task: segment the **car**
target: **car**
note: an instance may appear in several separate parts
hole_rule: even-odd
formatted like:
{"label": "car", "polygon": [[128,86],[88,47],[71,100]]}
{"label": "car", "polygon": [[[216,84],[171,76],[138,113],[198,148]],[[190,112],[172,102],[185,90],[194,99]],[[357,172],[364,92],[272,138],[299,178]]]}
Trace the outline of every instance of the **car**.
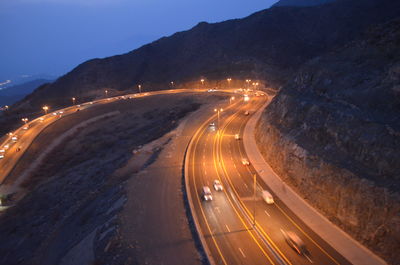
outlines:
{"label": "car", "polygon": [[247,116],[250,114],[249,111],[245,111],[244,115]]}
{"label": "car", "polygon": [[26,130],[30,129],[29,128],[29,127],[30,126],[26,125],[21,129]]}
{"label": "car", "polygon": [[44,120],[43,116],[42,118],[41,116],[39,119],[40,122],[43,122]]}
{"label": "car", "polygon": [[0,159],[3,159],[5,155],[5,150],[4,149],[0,149]]}
{"label": "car", "polygon": [[202,197],[204,201],[212,201],[213,199],[211,191],[209,187],[208,186],[204,186],[203,188]]}
{"label": "car", "polygon": [[249,166],[250,164],[250,163],[247,159],[243,158],[242,160],[242,164],[245,166]]}
{"label": "car", "polygon": [[213,122],[208,125],[211,127],[215,127],[215,123]]}
{"label": "car", "polygon": [[3,146],[4,151],[5,150],[9,149],[10,145],[8,144],[7,144]]}
{"label": "car", "polygon": [[220,181],[218,180],[214,180],[214,181],[213,185],[215,190],[218,191],[222,191],[223,189],[223,187]]}
{"label": "car", "polygon": [[295,233],[294,232],[281,230],[285,239],[285,240],[289,246],[295,250],[299,255],[307,255],[308,253],[308,251],[304,243],[299,236]]}
{"label": "car", "polygon": [[264,201],[268,204],[274,204],[274,199],[271,193],[266,190],[263,190],[261,193],[261,195]]}
{"label": "car", "polygon": [[60,115],[64,113],[63,111],[59,111],[58,114],[60,114]]}
{"label": "car", "polygon": [[56,116],[57,114],[57,112],[53,112],[52,115]]}
{"label": "car", "polygon": [[239,134],[235,134],[234,138],[236,139],[234,140],[240,140],[240,135]]}
{"label": "car", "polygon": [[18,138],[15,136],[14,136],[11,138],[13,142],[17,142]]}

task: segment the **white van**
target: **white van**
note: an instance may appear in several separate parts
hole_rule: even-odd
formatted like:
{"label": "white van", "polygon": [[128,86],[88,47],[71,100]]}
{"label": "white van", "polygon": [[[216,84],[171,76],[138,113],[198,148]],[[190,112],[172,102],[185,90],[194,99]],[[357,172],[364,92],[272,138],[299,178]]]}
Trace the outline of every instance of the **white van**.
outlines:
{"label": "white van", "polygon": [[272,195],[272,194],[265,190],[263,190],[261,194],[262,197],[264,201],[268,204],[272,204],[274,203],[274,199]]}

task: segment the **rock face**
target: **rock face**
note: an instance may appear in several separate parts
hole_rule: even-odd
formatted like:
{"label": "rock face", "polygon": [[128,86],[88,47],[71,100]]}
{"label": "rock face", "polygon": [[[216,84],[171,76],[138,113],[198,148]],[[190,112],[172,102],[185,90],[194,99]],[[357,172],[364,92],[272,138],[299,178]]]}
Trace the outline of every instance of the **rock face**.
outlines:
{"label": "rock face", "polygon": [[332,221],[392,264],[397,264],[400,259],[400,191],[400,47],[400,18],[372,29],[362,38],[324,56],[315,58],[303,66],[295,77],[278,93],[264,113],[257,127],[256,138],[265,158],[283,179],[294,187],[298,192]]}
{"label": "rock face", "polygon": [[94,59],[81,64],[67,74],[51,84],[42,86],[18,105],[25,108],[42,106],[40,104],[70,104],[72,96],[80,98],[99,92],[103,94],[105,89],[126,90],[136,88],[139,83],[147,90],[168,89],[171,81],[175,81],[177,85],[204,77],[209,80],[226,79],[228,75],[236,79],[244,79],[248,78],[265,80],[268,86],[279,88],[302,63],[338,45],[342,45],[356,37],[371,24],[384,22],[396,16],[400,9],[400,2],[391,0],[339,0],[331,4],[304,8],[279,6],[264,10],[245,18],[210,24],[203,22],[188,31],[179,32],[169,37],[165,37],[126,54],[100,59]]}

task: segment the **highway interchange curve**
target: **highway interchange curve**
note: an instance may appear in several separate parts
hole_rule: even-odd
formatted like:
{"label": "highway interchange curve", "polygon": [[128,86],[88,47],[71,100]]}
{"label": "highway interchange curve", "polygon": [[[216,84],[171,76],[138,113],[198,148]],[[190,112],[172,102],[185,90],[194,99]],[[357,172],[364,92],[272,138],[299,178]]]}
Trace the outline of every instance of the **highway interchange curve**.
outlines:
{"label": "highway interchange curve", "polygon": [[[315,234],[275,197],[275,204],[267,204],[261,197],[261,192],[269,189],[266,183],[260,180],[252,165],[243,165],[242,160],[246,156],[241,138],[246,124],[252,114],[269,99],[265,96],[252,96],[248,102],[243,101],[242,93],[234,95],[239,99],[220,106],[223,110],[217,119],[217,113],[211,117],[200,126],[192,137],[185,156],[185,183],[191,211],[204,248],[211,264],[350,264],[345,259]],[[105,104],[122,98],[116,97],[96,101],[70,107],[47,114],[30,122],[28,131],[20,128],[4,139],[0,146],[1,150],[7,143],[10,147],[5,151],[5,156],[0,162],[0,185],[4,181],[24,152],[28,149],[30,144],[43,129],[63,115],[78,114],[77,110],[90,107],[96,104]],[[297,234],[304,242],[309,252],[304,255],[299,255],[285,242],[284,231],[291,231]],[[132,98],[163,94],[191,92],[202,92],[207,90],[169,90],[129,95],[123,96]],[[205,185],[211,188],[213,201],[203,201],[202,196],[202,189]],[[214,180],[219,180],[224,188],[223,191],[215,191],[213,187]],[[17,135],[18,139],[14,144],[10,138]],[[239,134],[240,139],[235,139],[235,134]],[[245,111],[249,111],[250,115],[245,115]],[[254,183],[257,190],[254,194]],[[216,126],[209,126],[212,122]]]}

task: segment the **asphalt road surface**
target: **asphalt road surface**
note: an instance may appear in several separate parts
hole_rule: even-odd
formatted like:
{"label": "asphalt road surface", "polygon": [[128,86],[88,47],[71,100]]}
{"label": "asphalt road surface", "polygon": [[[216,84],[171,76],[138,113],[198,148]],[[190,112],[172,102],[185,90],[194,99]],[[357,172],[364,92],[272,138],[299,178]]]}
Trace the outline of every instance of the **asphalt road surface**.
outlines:
{"label": "asphalt road surface", "polygon": [[[243,135],[244,127],[252,113],[264,104],[267,97],[259,97],[253,96],[249,102],[239,101],[220,113],[220,119],[215,115],[199,129],[193,139],[187,155],[188,162],[187,179],[189,185],[193,206],[192,210],[197,217],[200,230],[204,236],[204,240],[215,264],[350,264],[345,259],[316,235],[275,197],[275,204],[266,204],[261,195],[264,190],[269,191],[268,185],[257,178],[257,174],[251,165],[244,165],[242,161],[246,156],[241,139],[235,139],[235,134]],[[287,243],[283,234],[288,232],[293,232],[302,240],[306,248],[304,254],[300,255]],[[204,186],[210,187],[213,197],[213,201],[204,201],[202,191]],[[224,191],[216,191],[213,187],[214,180],[219,180],[224,187]],[[221,124],[215,131],[210,123]]]}

